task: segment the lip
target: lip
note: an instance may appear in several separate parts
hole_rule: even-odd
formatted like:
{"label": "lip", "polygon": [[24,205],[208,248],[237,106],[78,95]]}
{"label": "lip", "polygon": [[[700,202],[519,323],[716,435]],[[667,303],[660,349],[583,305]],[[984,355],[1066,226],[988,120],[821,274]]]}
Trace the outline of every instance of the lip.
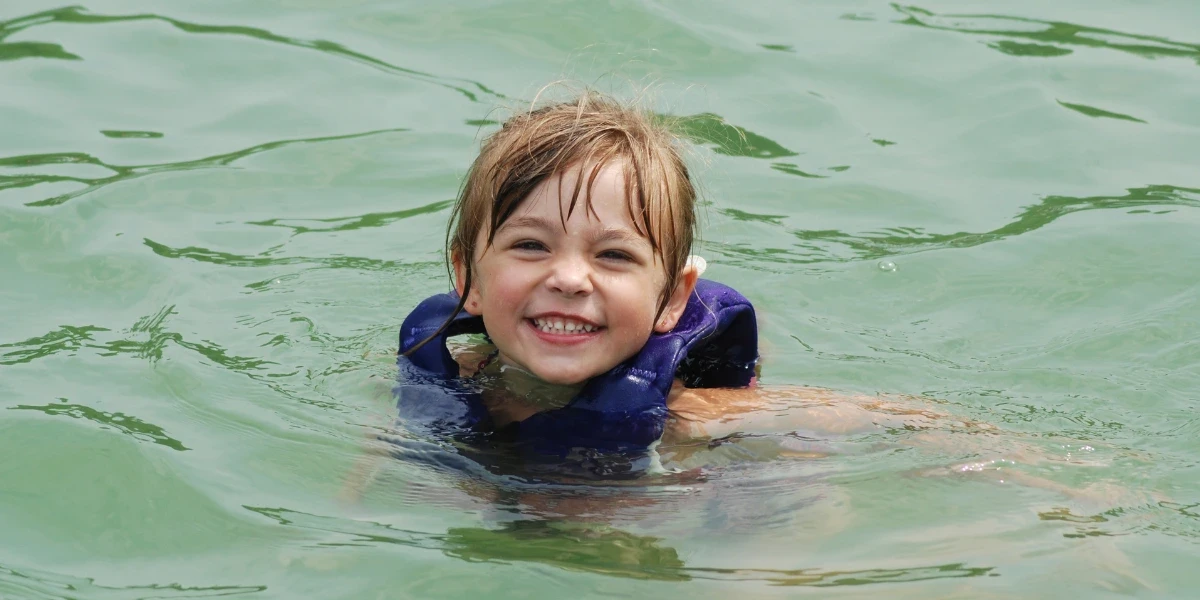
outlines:
{"label": "lip", "polygon": [[[539,340],[552,345],[567,346],[580,344],[595,339],[604,328],[592,321],[573,314],[557,312],[544,312],[525,319],[526,325]],[[556,318],[567,320],[571,320],[589,325],[597,329],[590,332],[578,331],[570,333],[548,333],[535,326],[534,319],[547,319]]]}
{"label": "lip", "polygon": [[556,312],[545,312],[532,315],[526,319],[531,321],[536,319],[557,318],[567,320],[571,320],[583,323],[599,329],[601,325],[578,315],[568,313]]}

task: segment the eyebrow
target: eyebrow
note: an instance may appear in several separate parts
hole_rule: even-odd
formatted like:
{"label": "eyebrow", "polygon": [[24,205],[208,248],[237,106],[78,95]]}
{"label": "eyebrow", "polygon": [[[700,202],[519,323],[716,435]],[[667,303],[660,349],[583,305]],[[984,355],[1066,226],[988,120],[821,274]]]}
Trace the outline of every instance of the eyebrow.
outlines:
{"label": "eyebrow", "polygon": [[[622,241],[650,245],[649,240],[635,231],[624,227],[619,228],[604,228],[590,238],[589,242],[598,243],[613,241]],[[497,232],[507,229],[529,228],[547,231],[562,229],[561,223],[553,222],[543,218],[531,216],[523,216],[519,217],[512,217],[499,227]]]}

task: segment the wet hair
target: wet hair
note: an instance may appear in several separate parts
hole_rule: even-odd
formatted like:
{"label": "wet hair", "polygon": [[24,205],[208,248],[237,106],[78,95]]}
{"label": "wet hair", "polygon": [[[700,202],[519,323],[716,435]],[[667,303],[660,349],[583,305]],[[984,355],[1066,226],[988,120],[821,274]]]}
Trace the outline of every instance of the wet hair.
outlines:
{"label": "wet hair", "polygon": [[[451,271],[455,256],[464,262],[465,272],[463,291],[454,314],[462,310],[471,289],[479,232],[486,231],[485,248],[490,247],[499,228],[519,209],[538,185],[555,175],[576,169],[575,184],[560,215],[563,224],[578,208],[595,215],[588,199],[596,178],[607,165],[621,165],[628,213],[639,233],[647,238],[666,275],[666,284],[660,295],[656,317],[664,311],[691,251],[695,229],[695,203],[697,195],[670,120],[589,90],[569,101],[553,103],[511,116],[500,129],[486,138],[461,187],[447,231],[447,263]],[[439,330],[406,353],[410,354],[448,328],[450,318]],[[559,180],[561,194],[564,179]]]}

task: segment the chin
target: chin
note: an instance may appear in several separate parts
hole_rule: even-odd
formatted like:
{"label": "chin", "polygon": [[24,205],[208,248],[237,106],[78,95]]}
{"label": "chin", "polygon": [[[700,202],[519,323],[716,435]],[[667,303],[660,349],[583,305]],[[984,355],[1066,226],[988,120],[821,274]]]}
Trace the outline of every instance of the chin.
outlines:
{"label": "chin", "polygon": [[544,371],[535,371],[534,374],[541,380],[551,384],[568,386],[581,384],[598,374],[575,370],[565,371],[562,369],[555,369],[551,368]]}
{"label": "chin", "polygon": [[580,384],[591,378],[588,376],[577,377],[556,375],[552,376],[543,376],[539,375],[539,379],[548,383],[556,385],[570,386]]}

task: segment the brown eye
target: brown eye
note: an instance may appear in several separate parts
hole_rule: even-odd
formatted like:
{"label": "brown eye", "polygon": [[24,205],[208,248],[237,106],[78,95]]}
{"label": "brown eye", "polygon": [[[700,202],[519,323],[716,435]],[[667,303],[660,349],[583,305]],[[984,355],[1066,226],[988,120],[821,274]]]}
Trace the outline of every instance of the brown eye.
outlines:
{"label": "brown eye", "polygon": [[635,262],[633,256],[623,251],[615,250],[608,250],[601,253],[599,257],[603,259],[608,260],[627,262]]}
{"label": "brown eye", "polygon": [[545,245],[535,240],[522,240],[513,244],[512,248],[515,250],[530,252],[544,251],[547,249]]}

